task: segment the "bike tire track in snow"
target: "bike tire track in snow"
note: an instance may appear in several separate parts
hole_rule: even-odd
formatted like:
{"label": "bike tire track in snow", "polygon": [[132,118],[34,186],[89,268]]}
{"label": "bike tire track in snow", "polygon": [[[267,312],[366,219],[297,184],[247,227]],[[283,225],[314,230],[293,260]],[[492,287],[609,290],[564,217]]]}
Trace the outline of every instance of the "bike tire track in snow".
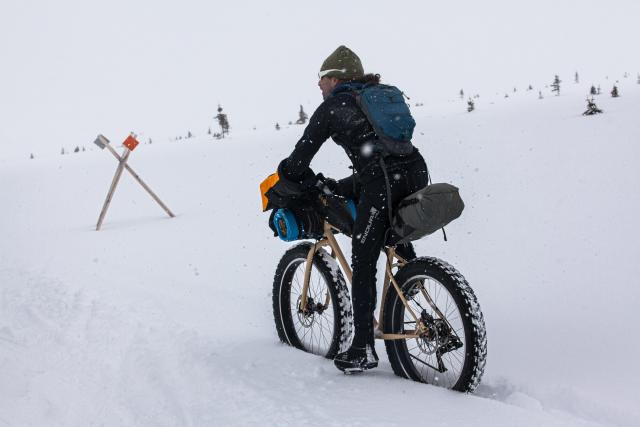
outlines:
{"label": "bike tire track in snow", "polygon": [[[161,311],[146,303],[113,306],[57,280],[3,269],[0,274],[4,283],[12,283],[2,289],[0,322],[4,403],[0,417],[6,425],[13,425],[11,419],[20,420],[15,425],[40,425],[45,419],[50,426],[109,425],[197,426],[202,425],[279,425],[392,426],[404,417],[408,409],[425,405],[432,425],[448,425],[454,422],[467,423],[470,416],[483,420],[488,412],[509,413],[517,420],[529,411],[527,425],[597,425],[571,413],[545,407],[534,398],[506,384],[495,387],[483,385],[476,396],[468,396],[394,377],[384,356],[379,369],[360,376],[347,377],[336,371],[331,361],[307,354],[275,342],[273,335],[249,342],[240,339],[224,342],[209,340],[161,316]],[[383,388],[387,393],[369,395],[372,388]],[[462,415],[452,416],[450,411],[462,411]],[[613,420],[600,417],[604,425]],[[381,411],[372,417],[372,407]]]}

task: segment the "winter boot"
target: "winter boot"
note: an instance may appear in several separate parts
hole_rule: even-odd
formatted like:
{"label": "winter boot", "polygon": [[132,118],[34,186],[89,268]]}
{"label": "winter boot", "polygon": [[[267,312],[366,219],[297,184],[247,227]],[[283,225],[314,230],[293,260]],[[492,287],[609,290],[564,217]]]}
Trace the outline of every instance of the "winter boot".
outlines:
{"label": "winter boot", "polygon": [[375,351],[375,347],[371,344],[368,344],[363,348],[352,346],[346,351],[338,354],[334,359],[334,363],[338,369],[342,371],[346,374],[355,373],[374,368],[378,366],[378,357]]}

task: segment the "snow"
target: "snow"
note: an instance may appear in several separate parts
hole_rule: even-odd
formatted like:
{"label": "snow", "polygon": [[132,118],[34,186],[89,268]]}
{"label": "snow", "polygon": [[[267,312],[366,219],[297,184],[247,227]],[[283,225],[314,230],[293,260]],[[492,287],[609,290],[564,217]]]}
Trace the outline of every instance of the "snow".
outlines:
{"label": "snow", "polygon": [[[601,85],[605,94],[612,88],[605,79],[630,73],[630,82],[640,70],[640,57],[635,54],[640,33],[636,18],[640,15],[640,3],[634,0],[531,1],[521,2],[498,0],[443,2],[378,2],[326,0],[321,4],[305,4],[296,0],[228,2],[206,2],[195,0],[172,2],[112,0],[104,4],[74,0],[3,0],[0,4],[0,47],[5,65],[0,71],[1,158],[51,155],[85,145],[99,132],[112,137],[133,131],[156,142],[175,136],[204,135],[214,120],[218,103],[223,107],[233,132],[253,129],[264,130],[297,119],[300,104],[310,113],[318,105],[317,74],[324,59],[343,43],[359,55],[366,71],[381,73],[383,81],[398,84],[414,103],[457,98],[461,88],[468,95],[481,94],[480,104],[489,93],[511,91],[516,85],[520,94],[531,83],[536,91],[551,83],[556,73],[568,85],[577,70],[583,83]],[[384,22],[395,28],[391,31],[371,31]]]}
{"label": "snow", "polygon": [[[417,254],[443,258],[464,274],[477,295],[488,329],[488,356],[485,374],[475,395],[464,395],[395,377],[379,341],[380,368],[358,376],[344,376],[327,360],[279,344],[271,313],[271,283],[279,258],[290,245],[273,238],[261,209],[258,185],[291,150],[303,128],[238,132],[220,142],[205,137],[139,146],[130,156],[130,164],[177,216],[171,220],[125,171],[101,231],[94,227],[116,164],[111,154],[96,149],[79,154],[41,156],[33,160],[0,160],[0,236],[0,426],[115,426],[283,425],[384,426],[416,422],[432,425],[640,425],[637,391],[640,381],[638,327],[634,314],[640,301],[637,216],[640,205],[638,159],[640,86],[633,79],[620,81],[621,98],[597,97],[604,115],[581,117],[589,84],[566,84],[561,95],[539,100],[536,91],[519,91],[508,98],[484,96],[476,102],[476,111],[467,114],[464,100],[416,107],[416,143],[427,159],[434,182],[450,182],[458,186],[467,207],[461,218],[447,228],[448,243],[438,233],[417,243]],[[329,140],[311,166],[334,178],[350,175],[346,156]],[[346,256],[350,256],[349,242],[339,235]],[[122,136],[105,135],[115,142]]]}

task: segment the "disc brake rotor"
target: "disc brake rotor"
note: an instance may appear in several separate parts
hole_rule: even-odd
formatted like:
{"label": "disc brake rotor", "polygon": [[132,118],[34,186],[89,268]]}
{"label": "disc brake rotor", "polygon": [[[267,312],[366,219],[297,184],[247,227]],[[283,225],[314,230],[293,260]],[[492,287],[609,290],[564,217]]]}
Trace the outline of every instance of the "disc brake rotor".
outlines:
{"label": "disc brake rotor", "polygon": [[444,354],[453,350],[460,348],[462,345],[459,339],[444,320],[435,318],[423,309],[421,314],[417,329],[422,331],[417,341],[418,346],[423,353],[430,355],[435,354],[439,357]]}
{"label": "disc brake rotor", "polygon": [[307,297],[307,305],[305,310],[300,309],[302,296],[299,296],[297,302],[296,306],[298,307],[297,314],[298,319],[304,328],[308,328],[312,326],[315,320],[315,312],[313,308],[315,304],[312,297]]}

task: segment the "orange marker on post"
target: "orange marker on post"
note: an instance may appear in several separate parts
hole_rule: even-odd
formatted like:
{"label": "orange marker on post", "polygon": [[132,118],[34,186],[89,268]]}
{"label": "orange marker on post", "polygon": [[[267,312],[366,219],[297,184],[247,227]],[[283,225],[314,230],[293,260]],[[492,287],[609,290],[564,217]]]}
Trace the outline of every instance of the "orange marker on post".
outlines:
{"label": "orange marker on post", "polygon": [[131,151],[132,151],[136,148],[139,143],[135,137],[131,135],[129,135],[125,140],[123,143],[123,145]]}
{"label": "orange marker on post", "polygon": [[118,166],[110,187],[104,204],[97,223],[96,230],[100,230],[103,221],[111,201],[117,185],[125,168],[133,177],[151,196],[165,211],[171,217],[175,216],[171,211],[158,197],[127,163],[128,158],[130,154],[139,144],[136,138],[132,135],[128,136],[123,143],[125,149],[121,157],[110,144],[108,139],[102,135],[98,135],[94,143],[102,149],[107,148],[119,162]]}

